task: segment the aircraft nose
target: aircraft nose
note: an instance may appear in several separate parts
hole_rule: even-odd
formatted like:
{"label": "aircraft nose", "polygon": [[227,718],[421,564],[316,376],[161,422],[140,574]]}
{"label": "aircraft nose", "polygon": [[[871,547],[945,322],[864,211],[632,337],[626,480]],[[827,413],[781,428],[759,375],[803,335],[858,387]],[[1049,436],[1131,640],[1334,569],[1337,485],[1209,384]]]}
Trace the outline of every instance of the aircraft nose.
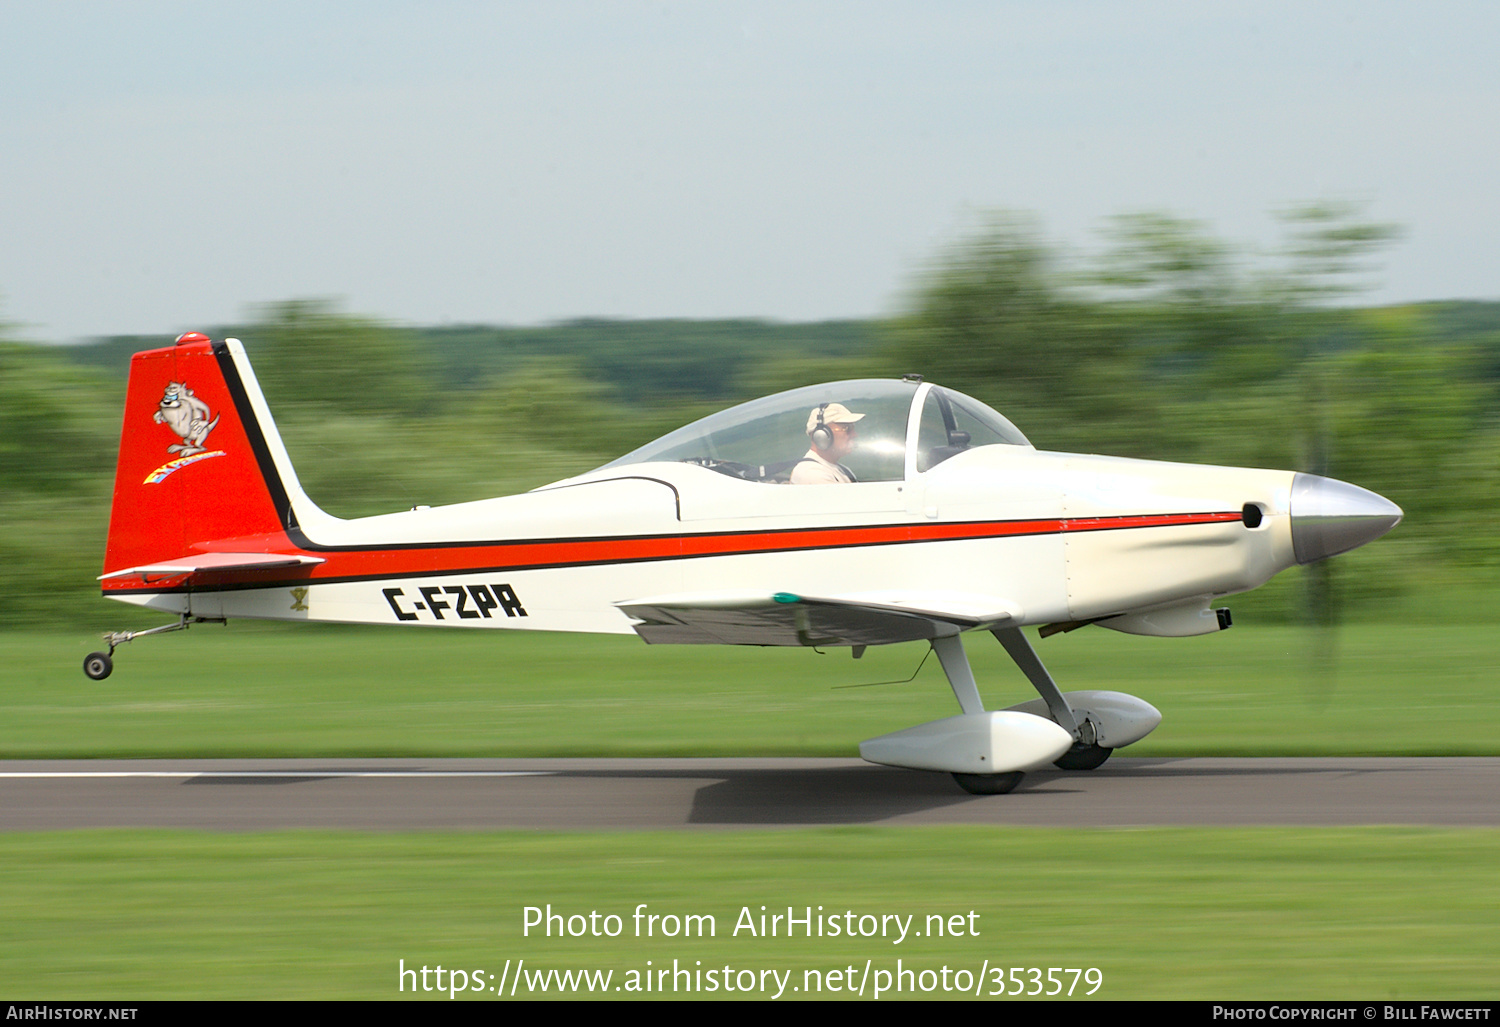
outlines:
{"label": "aircraft nose", "polygon": [[1290,508],[1294,554],[1298,564],[1307,564],[1357,548],[1385,534],[1403,518],[1402,509],[1376,493],[1342,481],[1312,474],[1298,473],[1294,476]]}

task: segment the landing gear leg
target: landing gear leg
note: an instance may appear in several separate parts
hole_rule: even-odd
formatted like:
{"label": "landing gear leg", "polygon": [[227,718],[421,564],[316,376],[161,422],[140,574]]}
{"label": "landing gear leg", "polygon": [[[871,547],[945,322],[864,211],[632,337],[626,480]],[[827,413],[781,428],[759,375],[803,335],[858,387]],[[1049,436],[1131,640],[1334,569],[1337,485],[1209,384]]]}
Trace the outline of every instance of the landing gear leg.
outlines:
{"label": "landing gear leg", "polygon": [[961,638],[956,634],[950,636],[935,638],[931,643],[945,672],[962,712],[966,714],[983,713],[984,707]]}
{"label": "landing gear leg", "polygon": [[1090,770],[1102,765],[1114,750],[1098,745],[1096,726],[1087,719],[1080,722],[1020,628],[996,628],[991,631],[1043,699],[1053,720],[1074,738],[1074,746],[1053,763],[1062,770]]}
{"label": "landing gear leg", "polygon": [[93,652],[86,657],[83,666],[86,676],[94,680],[103,680],[111,674],[113,667],[112,658],[117,646],[145,636],[187,629],[194,623],[228,623],[224,618],[206,618],[182,614],[177,623],[139,631],[112,632],[106,633],[102,636],[108,645],[108,652]]}
{"label": "landing gear leg", "polygon": [[1040,700],[1032,700],[1037,709],[985,710],[960,638],[955,634],[933,639],[931,643],[939,658],[962,713],[864,741],[860,745],[860,755],[872,763],[953,774],[958,785],[973,794],[1002,794],[1015,788],[1028,768],[1044,765],[1067,752],[1074,738],[1050,719]]}
{"label": "landing gear leg", "polygon": [[[938,657],[963,714],[979,714],[985,711],[960,635],[955,635],[933,639],[931,643]],[[1019,784],[1025,774],[1020,771],[989,774],[953,773],[956,783],[967,792],[977,795],[995,795],[1009,793]]]}

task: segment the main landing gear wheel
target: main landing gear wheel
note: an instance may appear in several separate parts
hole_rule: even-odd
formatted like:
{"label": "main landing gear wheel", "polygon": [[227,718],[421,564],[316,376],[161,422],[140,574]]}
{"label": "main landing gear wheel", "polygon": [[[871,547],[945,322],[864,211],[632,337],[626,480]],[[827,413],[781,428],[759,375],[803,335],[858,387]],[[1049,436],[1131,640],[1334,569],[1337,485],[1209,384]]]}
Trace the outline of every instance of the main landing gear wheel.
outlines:
{"label": "main landing gear wheel", "polygon": [[977,795],[996,795],[1009,793],[1017,786],[1024,776],[1023,771],[1014,771],[1006,773],[983,774],[953,773],[953,777],[959,786],[969,793]]}
{"label": "main landing gear wheel", "polygon": [[1112,748],[1103,747],[1096,744],[1088,745],[1074,744],[1076,745],[1053,763],[1062,770],[1092,770],[1102,765],[1113,752]]}
{"label": "main landing gear wheel", "polygon": [[93,652],[86,657],[83,663],[83,669],[87,677],[94,680],[103,680],[111,674],[113,667],[111,657],[103,652]]}

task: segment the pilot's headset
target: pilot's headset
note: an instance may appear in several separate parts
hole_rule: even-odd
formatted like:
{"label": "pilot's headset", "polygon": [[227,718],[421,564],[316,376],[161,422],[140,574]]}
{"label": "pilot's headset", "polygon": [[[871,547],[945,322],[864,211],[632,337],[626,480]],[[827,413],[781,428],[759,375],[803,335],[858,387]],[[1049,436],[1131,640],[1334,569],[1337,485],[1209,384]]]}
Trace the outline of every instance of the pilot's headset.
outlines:
{"label": "pilot's headset", "polygon": [[825,451],[833,445],[833,433],[824,423],[824,416],[829,403],[824,401],[818,409],[816,427],[808,434],[813,447],[819,451]]}

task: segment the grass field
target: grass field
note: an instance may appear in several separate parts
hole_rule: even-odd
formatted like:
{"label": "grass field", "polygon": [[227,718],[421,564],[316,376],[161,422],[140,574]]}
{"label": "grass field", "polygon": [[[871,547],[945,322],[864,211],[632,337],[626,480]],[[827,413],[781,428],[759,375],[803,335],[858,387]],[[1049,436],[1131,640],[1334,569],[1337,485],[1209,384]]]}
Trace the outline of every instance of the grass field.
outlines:
{"label": "grass field", "polygon": [[[837,968],[931,971],[915,987],[963,969],[988,997],[984,966],[1100,969],[1100,999],[1493,999],[1500,995],[1500,831],[1379,829],[1073,830],[860,827],[832,829],[585,834],[502,832],[397,834],[98,831],[0,835],[0,993],[14,999],[399,998],[397,962],[501,975],[506,960],[526,959],[528,968],[612,970],[611,989],[665,966],[792,971],[788,989]],[[7,757],[855,754],[859,739],[953,713],[955,702],[933,660],[911,684],[834,688],[909,676],[923,655],[920,645],[871,650],[859,663],[840,653],[650,647],[628,638],[298,628],[238,623],[134,643],[120,650],[115,675],[101,684],[84,679],[78,662],[96,644],[87,634],[0,634],[0,754]],[[1130,754],[1497,754],[1495,679],[1500,627],[1348,626],[1331,660],[1317,656],[1317,639],[1298,629],[1245,627],[1207,638],[1157,641],[1086,630],[1037,645],[1064,688],[1116,688],[1146,697],[1164,711],[1164,725]],[[976,913],[977,938],[755,938],[730,934],[742,906],[915,915]],[[550,903],[562,913],[615,912],[626,919],[621,938],[522,937],[522,907]],[[658,913],[713,914],[719,930],[713,939],[631,938],[629,914],[642,902]],[[969,648],[990,706],[1029,699],[1029,689],[990,639],[976,637]]]}
{"label": "grass field", "polygon": [[[873,998],[874,971],[923,970],[935,988],[942,969],[965,970],[988,999],[996,985],[988,967],[1095,968],[1103,974],[1096,999],[1494,999],[1500,952],[1500,833],[1492,831],[1314,830],[1164,830],[1108,831],[859,828],[831,830],[562,835],[507,833],[391,835],[300,833],[241,835],[159,832],[95,832],[0,836],[0,992],[15,1000],[47,998],[398,998],[398,966],[461,968],[485,989],[497,986],[506,960],[525,959],[528,968],[612,970],[608,994],[649,968],[793,971],[785,998],[805,997],[806,972],[873,966],[864,998]],[[745,906],[758,923],[761,908],[783,911],[914,916],[911,927],[922,932],[930,915],[960,916],[963,937],[882,937],[755,937],[734,929]],[[549,905],[559,914],[618,914],[620,937],[523,936],[524,907]],[[714,916],[714,937],[635,937],[631,914],[641,902],[657,914]],[[448,1002],[447,994],[417,993],[413,978],[403,996]],[[691,994],[680,997],[771,997],[771,992]],[[495,1000],[490,992],[464,992],[459,999]]]}
{"label": "grass field", "polygon": [[[859,740],[954,713],[958,710],[935,658],[908,684],[844,687],[910,677],[926,652],[923,644],[872,648],[860,662],[841,651],[645,645],[631,637],[274,625],[238,622],[133,642],[118,651],[114,676],[97,683],[82,676],[80,661],[99,642],[85,634],[0,634],[0,757],[206,756],[856,755]],[[1500,626],[1355,625],[1341,629],[1332,659],[1320,655],[1318,636],[1299,628],[1250,626],[1196,639],[1153,639],[1090,629],[1036,643],[1061,687],[1115,689],[1141,696],[1163,711],[1164,724],[1131,755],[1500,754],[1500,704],[1495,703]],[[992,639],[981,633],[967,642],[982,693],[992,708],[1036,695]]]}

